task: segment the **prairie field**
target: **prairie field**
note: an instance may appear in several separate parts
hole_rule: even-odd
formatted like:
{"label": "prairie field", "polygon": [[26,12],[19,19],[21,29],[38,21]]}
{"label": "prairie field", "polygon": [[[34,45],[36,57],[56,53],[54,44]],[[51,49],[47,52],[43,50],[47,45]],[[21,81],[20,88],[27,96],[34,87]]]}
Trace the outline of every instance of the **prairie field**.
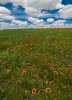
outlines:
{"label": "prairie field", "polygon": [[58,29],[21,29],[1,30],[0,33],[0,100],[72,100],[72,30],[71,28],[65,29],[60,28]]}

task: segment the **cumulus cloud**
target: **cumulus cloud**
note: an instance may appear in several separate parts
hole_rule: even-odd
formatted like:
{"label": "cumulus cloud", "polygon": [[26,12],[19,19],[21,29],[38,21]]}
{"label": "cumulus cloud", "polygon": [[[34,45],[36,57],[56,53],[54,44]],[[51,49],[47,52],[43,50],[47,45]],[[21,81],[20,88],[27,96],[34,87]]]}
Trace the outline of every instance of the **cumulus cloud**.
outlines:
{"label": "cumulus cloud", "polygon": [[[14,16],[11,15],[11,11],[4,7],[0,6],[0,29],[10,28],[23,27],[27,27],[28,23],[29,22],[24,21],[16,20]],[[5,20],[10,21],[12,22],[8,23],[10,22],[4,22]]]}
{"label": "cumulus cloud", "polygon": [[0,29],[9,29],[20,28],[24,28],[28,26],[28,23],[26,21],[14,20],[10,23],[8,22],[0,22]]}
{"label": "cumulus cloud", "polygon": [[26,21],[14,20],[13,19],[12,23],[17,25],[20,26],[27,26],[28,24]]}
{"label": "cumulus cloud", "polygon": [[12,29],[16,28],[15,24],[12,23],[0,22],[0,30],[3,29],[11,29],[14,28]]}
{"label": "cumulus cloud", "polygon": [[53,18],[49,18],[48,17],[47,22],[54,22],[54,19]]}
{"label": "cumulus cloud", "polygon": [[20,5],[24,7],[25,9],[25,11],[28,15],[38,17],[44,16],[48,16],[48,15],[40,11],[43,9],[46,9],[51,10],[56,9],[57,5],[61,4],[62,0],[44,0],[46,1],[42,0],[0,0],[0,3],[5,3],[9,2],[13,3],[14,6],[16,6]]}
{"label": "cumulus cloud", "polygon": [[5,14],[0,14],[0,20],[10,20],[11,21],[15,19],[13,16]]}
{"label": "cumulus cloud", "polygon": [[32,16],[39,17],[43,15],[41,12],[41,11],[31,7],[26,7],[25,12],[30,16]]}
{"label": "cumulus cloud", "polygon": [[10,2],[17,6],[20,5],[27,7],[25,6],[29,7],[32,7],[38,9],[52,9],[56,8],[57,4],[59,4],[63,1],[61,0],[44,0],[46,1],[42,0],[0,0],[0,3],[4,3],[2,4]]}
{"label": "cumulus cloud", "polygon": [[28,7],[32,7],[38,9],[51,9],[51,10],[56,8],[57,4],[59,4],[63,1],[61,0],[44,0],[46,1],[42,0],[27,0],[26,5]]}
{"label": "cumulus cloud", "polygon": [[11,13],[11,11],[4,7],[0,6],[0,20],[14,20],[15,19],[14,16],[10,15]]}
{"label": "cumulus cloud", "polygon": [[34,17],[29,17],[28,20],[33,23],[33,25],[39,26],[43,26],[45,22],[44,21],[43,19],[33,18]]}
{"label": "cumulus cloud", "polygon": [[24,3],[25,11],[28,15],[32,16],[37,17],[49,16],[49,14],[44,14],[46,13],[40,11],[43,9],[52,10],[57,8],[57,5],[61,4],[61,1],[63,0],[44,0],[46,1],[42,0],[25,0],[27,1],[23,0],[26,1]]}
{"label": "cumulus cloud", "polygon": [[[14,7],[18,8],[16,7],[20,5],[24,8],[25,8],[24,12],[26,13],[26,20],[28,20],[28,22],[26,21],[16,20],[20,18],[15,19],[17,18],[16,17],[11,15],[12,14],[10,10],[2,6],[0,6],[0,27],[2,27],[7,28],[9,25],[10,29],[11,27],[13,28],[18,27],[22,28],[20,27],[69,27],[67,26],[72,27],[72,24],[69,24],[71,25],[65,23],[67,19],[71,19],[72,17],[72,6],[71,4],[65,5],[61,4],[62,0],[44,0],[46,1],[42,0],[0,0],[0,3],[5,4],[11,2],[14,6]],[[50,11],[54,10],[58,10],[59,11],[54,14],[47,11],[51,10]],[[4,20],[8,20],[12,22],[10,23],[2,22]],[[43,18],[47,18],[45,20],[41,19]],[[44,10],[46,11],[41,11]],[[58,20],[61,19],[63,20]],[[22,17],[24,17],[23,15]],[[31,23],[28,23],[29,22]]]}
{"label": "cumulus cloud", "polygon": [[9,3],[13,3],[14,6],[17,6],[22,5],[23,7],[25,0],[0,0],[0,3],[4,4]]}
{"label": "cumulus cloud", "polygon": [[66,24],[64,24],[66,20],[59,20],[55,21],[52,25],[54,27],[62,27]]}
{"label": "cumulus cloud", "polygon": [[[44,23],[43,26],[40,27],[47,28],[71,28],[72,26],[72,24],[65,24],[66,20],[56,20],[58,21],[54,21],[54,22],[50,24]],[[28,27],[33,28],[37,28],[35,27],[39,28],[39,26],[36,26],[32,24]]]}
{"label": "cumulus cloud", "polygon": [[1,13],[4,14],[11,14],[11,12],[6,8],[2,6],[0,6],[0,15]]}
{"label": "cumulus cloud", "polygon": [[67,20],[58,20],[56,21],[52,22],[54,23],[49,24],[45,24],[44,27],[51,28],[57,28],[66,27],[65,22]]}
{"label": "cumulus cloud", "polygon": [[58,11],[57,16],[59,18],[64,18],[65,19],[72,18],[72,5],[65,5]]}

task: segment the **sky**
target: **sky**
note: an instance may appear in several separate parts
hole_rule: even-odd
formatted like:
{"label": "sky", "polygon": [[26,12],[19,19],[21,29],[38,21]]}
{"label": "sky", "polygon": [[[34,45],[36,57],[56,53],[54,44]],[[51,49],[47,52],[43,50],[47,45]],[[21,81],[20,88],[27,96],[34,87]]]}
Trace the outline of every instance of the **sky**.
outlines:
{"label": "sky", "polygon": [[23,28],[72,28],[72,0],[0,0],[0,30],[4,29],[8,29]]}

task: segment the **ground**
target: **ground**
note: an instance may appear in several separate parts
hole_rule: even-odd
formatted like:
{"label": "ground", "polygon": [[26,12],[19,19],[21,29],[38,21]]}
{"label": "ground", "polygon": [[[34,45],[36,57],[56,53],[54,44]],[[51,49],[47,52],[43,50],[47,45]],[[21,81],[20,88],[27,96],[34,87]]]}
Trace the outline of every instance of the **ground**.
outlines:
{"label": "ground", "polygon": [[60,29],[25,29],[7,30],[1,30],[0,33],[0,100],[71,100],[72,98],[72,56],[72,29],[64,29],[58,28]]}

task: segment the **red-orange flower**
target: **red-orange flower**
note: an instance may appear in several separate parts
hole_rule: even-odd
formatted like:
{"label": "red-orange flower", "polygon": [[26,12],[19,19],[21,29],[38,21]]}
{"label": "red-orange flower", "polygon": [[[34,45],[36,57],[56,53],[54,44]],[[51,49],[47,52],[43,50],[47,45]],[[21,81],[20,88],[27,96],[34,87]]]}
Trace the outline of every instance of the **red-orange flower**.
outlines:
{"label": "red-orange flower", "polygon": [[46,92],[51,92],[51,88],[46,88]]}
{"label": "red-orange flower", "polygon": [[27,74],[25,73],[27,72],[25,68],[22,72],[22,75]]}
{"label": "red-orange flower", "polygon": [[54,67],[50,67],[50,70],[54,70]]}
{"label": "red-orange flower", "polygon": [[11,76],[11,80],[14,80],[14,76]]}
{"label": "red-orange flower", "polygon": [[32,67],[32,70],[35,71],[36,69],[36,67]]}
{"label": "red-orange flower", "polygon": [[16,84],[20,84],[21,82],[22,81],[18,80],[17,79]]}
{"label": "red-orange flower", "polygon": [[47,73],[47,70],[44,70],[45,73]]}
{"label": "red-orange flower", "polygon": [[22,64],[23,68],[25,65],[24,61]]}
{"label": "red-orange flower", "polygon": [[12,69],[7,69],[6,73],[9,74],[11,70]]}
{"label": "red-orange flower", "polygon": [[64,69],[60,68],[59,68],[60,71]]}
{"label": "red-orange flower", "polygon": [[58,75],[58,72],[56,71],[53,72],[55,73],[53,74]]}
{"label": "red-orange flower", "polygon": [[34,77],[37,78],[39,77],[37,73]]}
{"label": "red-orange flower", "polygon": [[50,84],[52,82],[47,80],[46,83],[46,84]]}
{"label": "red-orange flower", "polygon": [[30,66],[31,64],[32,63],[27,63],[27,66]]}
{"label": "red-orange flower", "polygon": [[60,75],[64,76],[63,75],[65,74],[61,72],[60,71]]}
{"label": "red-orange flower", "polygon": [[32,94],[35,94],[36,92],[36,88],[33,88],[32,90]]}
{"label": "red-orange flower", "polygon": [[67,71],[70,71],[70,68],[67,68]]}

